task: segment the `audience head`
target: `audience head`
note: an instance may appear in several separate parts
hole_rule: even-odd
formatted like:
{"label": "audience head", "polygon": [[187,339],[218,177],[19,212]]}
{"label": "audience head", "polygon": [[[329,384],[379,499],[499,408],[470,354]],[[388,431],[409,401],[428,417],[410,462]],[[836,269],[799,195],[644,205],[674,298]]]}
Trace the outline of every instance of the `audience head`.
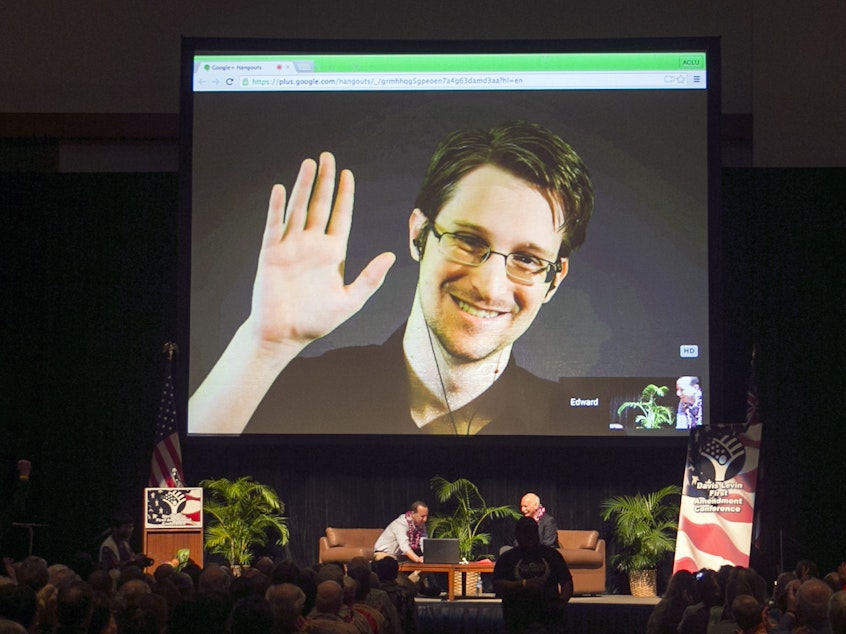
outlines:
{"label": "audience head", "polygon": [[751,569],[737,566],[729,577],[725,600],[725,604],[730,610],[734,600],[737,596],[745,594],[753,596],[760,604],[766,604],[768,600],[766,582],[758,573]]}
{"label": "audience head", "polygon": [[343,567],[335,563],[330,562],[321,565],[317,572],[316,580],[318,584],[325,581],[334,581],[340,585],[343,583],[344,572]]}
{"label": "audience head", "polygon": [[209,563],[202,571],[198,578],[197,589],[198,593],[205,595],[220,594],[224,595],[228,593],[230,587],[231,579],[229,572],[221,565],[214,563]]}
{"label": "audience head", "polygon": [[268,588],[265,596],[271,606],[277,628],[283,632],[294,631],[298,619],[303,615],[306,598],[305,594],[301,588],[291,583],[274,584]]}
{"label": "audience head", "polygon": [[802,625],[813,627],[825,624],[828,618],[828,603],[833,593],[826,583],[819,579],[811,578],[800,585],[796,595],[796,612],[798,622]]}
{"label": "audience head", "polygon": [[34,556],[27,556],[20,564],[17,569],[16,574],[18,581],[21,585],[27,585],[36,592],[47,585],[49,577],[47,562],[40,557]]}
{"label": "audience head", "polygon": [[371,587],[371,572],[370,567],[365,564],[351,562],[348,568],[347,575],[356,582],[357,588],[355,595],[356,600],[363,600],[369,594]]}
{"label": "audience head", "polygon": [[174,574],[170,580],[179,592],[182,598],[183,598],[193,595],[195,591],[194,581],[187,573],[179,572]]}
{"label": "audience head", "polygon": [[828,614],[833,634],[846,634],[846,591],[841,590],[833,594],[830,599],[828,605]]}
{"label": "audience head", "polygon": [[61,564],[53,564],[48,567],[48,583],[58,586],[71,579],[77,580],[81,580],[80,578],[72,569],[65,565]]}
{"label": "audience head", "polygon": [[319,613],[330,614],[338,614],[343,602],[343,590],[340,584],[335,581],[327,580],[318,584],[314,610]]}
{"label": "audience head", "polygon": [[799,579],[803,582],[813,578],[818,578],[819,576],[818,569],[816,565],[813,561],[806,559],[798,561],[795,568],[794,573],[798,579]]}
{"label": "audience head", "polygon": [[88,584],[91,586],[93,591],[102,593],[108,595],[112,595],[115,589],[114,580],[108,570],[102,569],[96,569],[91,572],[87,579]]}
{"label": "audience head", "polygon": [[274,563],[272,558],[268,556],[263,556],[258,558],[253,565],[254,568],[269,577],[271,577],[273,572],[274,567]]}
{"label": "audience head", "polygon": [[27,634],[27,629],[23,627],[20,623],[0,617],[0,634]]}
{"label": "audience head", "polygon": [[538,525],[536,521],[530,517],[523,516],[517,521],[515,529],[515,536],[518,544],[521,549],[532,549],[537,547],[540,543]]}
{"label": "audience head", "polygon": [[88,631],[91,634],[115,634],[117,627],[113,612],[112,600],[109,595],[95,590],[93,593],[92,608],[92,613]]}
{"label": "audience head", "polygon": [[140,579],[130,579],[121,586],[118,592],[117,601],[121,607],[131,608],[137,606],[142,596],[146,595],[151,593],[151,588],[146,582]]}
{"label": "audience head", "polygon": [[29,630],[35,617],[37,608],[37,600],[35,591],[30,586],[9,583],[0,586],[0,619],[5,618],[22,624]]}
{"label": "audience head", "polygon": [[830,572],[823,577],[823,581],[836,593],[842,589],[842,585],[839,574],[836,572]]}
{"label": "audience head", "polygon": [[56,599],[56,615],[60,630],[67,631],[84,631],[88,628],[93,610],[93,592],[88,584],[76,579],[72,579],[67,581],[59,587]]}
{"label": "audience head", "polygon": [[121,634],[158,634],[163,631],[168,621],[168,607],[164,598],[157,594],[147,593],[138,597],[136,602],[125,607],[117,616],[118,629]]}
{"label": "audience head", "polygon": [[135,565],[128,565],[119,571],[115,584],[116,587],[119,591],[125,583],[133,580],[146,581],[146,576],[142,569]]}
{"label": "audience head", "polygon": [[773,601],[775,605],[781,612],[785,612],[787,609],[787,589],[790,582],[796,579],[795,573],[791,571],[781,573],[777,578],[775,584],[773,596]]}
{"label": "audience head", "polygon": [[699,600],[707,607],[713,607],[721,604],[719,583],[716,571],[709,569],[701,569],[695,575],[697,583],[697,591],[699,596]]}
{"label": "audience head", "polygon": [[685,605],[689,605],[698,602],[699,598],[695,576],[690,572],[686,570],[679,570],[671,576],[664,598],[670,601]]}
{"label": "audience head", "polygon": [[223,605],[214,598],[195,594],[180,602],[172,611],[169,616],[167,627],[167,634],[195,634],[199,632],[206,634],[213,634],[225,632],[224,625],[227,615]]}
{"label": "audience head", "polygon": [[399,563],[394,557],[385,557],[374,562],[373,565],[378,577],[381,582],[392,581],[398,579]]}
{"label": "audience head", "polygon": [[96,565],[90,553],[82,552],[77,552],[74,555],[70,563],[70,567],[78,576],[81,580],[85,580],[89,577],[91,573],[96,567]]}
{"label": "audience head", "polygon": [[268,601],[262,597],[253,595],[239,599],[234,605],[230,617],[229,630],[230,634],[265,634],[271,632],[274,624],[274,616]]}
{"label": "audience head", "polygon": [[300,569],[293,561],[281,561],[272,569],[271,576],[271,580],[273,584],[294,583],[300,574]]}
{"label": "audience head", "polygon": [[175,569],[172,564],[168,563],[162,563],[154,570],[153,577],[156,582],[161,582],[161,581],[170,577],[175,573]]}
{"label": "audience head", "polygon": [[732,615],[737,625],[743,632],[752,631],[762,622],[764,606],[757,601],[753,596],[746,594],[741,594],[736,596],[731,606]]}

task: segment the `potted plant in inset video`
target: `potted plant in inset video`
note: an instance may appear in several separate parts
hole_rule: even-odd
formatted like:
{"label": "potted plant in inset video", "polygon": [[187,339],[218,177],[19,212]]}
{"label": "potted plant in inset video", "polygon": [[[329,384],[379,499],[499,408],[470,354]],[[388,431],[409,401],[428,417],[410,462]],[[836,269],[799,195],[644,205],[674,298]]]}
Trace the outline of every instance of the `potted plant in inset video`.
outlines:
{"label": "potted plant in inset video", "polygon": [[660,387],[650,383],[642,391],[640,400],[625,402],[620,405],[617,411],[619,416],[628,409],[633,409],[639,412],[635,417],[635,427],[642,429],[655,429],[673,427],[675,423],[675,413],[672,407],[662,404],[658,401],[669,393],[669,389],[666,385]]}

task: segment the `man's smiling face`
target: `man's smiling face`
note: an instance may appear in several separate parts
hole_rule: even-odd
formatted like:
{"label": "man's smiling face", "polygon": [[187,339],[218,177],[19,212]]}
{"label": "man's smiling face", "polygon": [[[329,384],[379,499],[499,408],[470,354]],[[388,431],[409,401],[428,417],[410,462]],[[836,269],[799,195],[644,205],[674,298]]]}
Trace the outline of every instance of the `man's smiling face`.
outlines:
{"label": "man's smiling face", "polygon": [[[451,262],[439,251],[437,238],[426,227],[426,218],[416,209],[409,222],[412,240],[426,230],[426,246],[420,265],[417,293],[425,320],[444,350],[456,361],[475,361],[497,355],[520,337],[533,322],[542,304],[549,300],[567,271],[567,262],[556,276],[554,289],[544,282],[543,274],[533,285],[515,282],[507,275],[504,257],[492,253],[486,262],[476,267]],[[452,196],[436,217],[438,231],[461,234],[483,240],[495,251],[506,254],[520,253],[556,262],[562,235],[554,227],[555,215],[546,197],[529,183],[497,167],[484,164],[459,181]]]}

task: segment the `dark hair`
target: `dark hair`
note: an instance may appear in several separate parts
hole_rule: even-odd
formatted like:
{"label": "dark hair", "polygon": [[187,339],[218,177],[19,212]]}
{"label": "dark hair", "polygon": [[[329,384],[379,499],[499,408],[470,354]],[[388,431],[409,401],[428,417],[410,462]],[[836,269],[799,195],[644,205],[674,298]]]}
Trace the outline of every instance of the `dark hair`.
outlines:
{"label": "dark hair", "polygon": [[88,584],[82,581],[72,580],[60,586],[58,590],[56,604],[56,614],[60,629],[72,630],[81,626],[89,619],[93,605],[93,592]]}
{"label": "dark hair", "polygon": [[812,560],[807,559],[803,559],[798,561],[795,567],[794,572],[797,578],[802,578],[802,573],[806,572],[809,578],[818,578],[819,574],[817,566]]}
{"label": "dark hair", "polygon": [[[437,147],[431,159],[415,204],[431,223],[452,196],[459,181],[473,170],[484,165],[496,166],[537,187],[548,199],[551,206],[564,217],[560,230],[563,238],[558,257],[565,257],[584,242],[588,221],[592,212],[594,197],[592,183],[587,169],[582,160],[569,144],[543,126],[523,121],[505,123],[487,130],[475,129],[462,129],[448,134]],[[417,246],[422,250],[426,237],[424,233]]]}
{"label": "dark hair", "polygon": [[749,629],[761,623],[763,606],[755,597],[745,594],[736,596],[731,606],[731,611],[737,625],[740,629],[745,630]]}
{"label": "dark hair", "polygon": [[384,557],[384,558],[374,561],[372,565],[380,581],[389,581],[396,580],[398,576],[399,566],[398,561],[392,557]]}

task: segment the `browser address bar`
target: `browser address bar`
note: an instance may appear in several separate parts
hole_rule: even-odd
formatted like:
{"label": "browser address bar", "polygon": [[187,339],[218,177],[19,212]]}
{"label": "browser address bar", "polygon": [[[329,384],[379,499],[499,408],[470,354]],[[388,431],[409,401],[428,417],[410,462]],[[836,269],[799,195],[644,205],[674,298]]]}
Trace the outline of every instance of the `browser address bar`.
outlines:
{"label": "browser address bar", "polygon": [[477,90],[614,89],[647,89],[656,88],[705,89],[707,84],[705,71],[688,71],[566,72],[534,72],[506,73],[500,72],[444,73],[315,73],[278,75],[256,74],[239,74],[236,79],[223,73],[217,82],[207,75],[199,82],[195,76],[195,90],[221,91],[266,90],[270,91],[395,90]]}

